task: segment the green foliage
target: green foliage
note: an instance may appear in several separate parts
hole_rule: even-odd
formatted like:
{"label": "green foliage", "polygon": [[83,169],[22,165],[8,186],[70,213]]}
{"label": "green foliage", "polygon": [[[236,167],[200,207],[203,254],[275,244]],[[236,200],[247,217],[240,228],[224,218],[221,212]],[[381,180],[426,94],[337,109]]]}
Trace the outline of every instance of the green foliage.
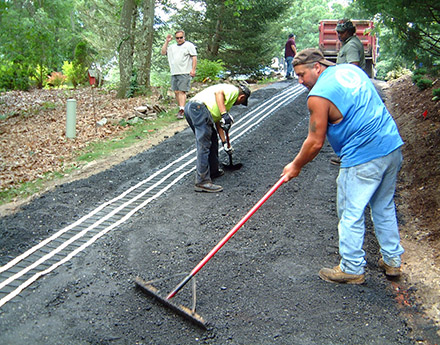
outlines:
{"label": "green foliage", "polygon": [[50,1],[27,1],[25,6],[22,1],[14,1],[2,2],[3,6],[0,16],[0,55],[2,59],[1,64],[2,69],[12,63],[17,71],[11,80],[11,73],[6,75],[10,80],[2,84],[11,89],[28,89],[32,80],[36,81],[37,87],[42,87],[46,76],[34,73],[37,68],[51,70],[59,70],[61,64],[73,51],[71,45],[75,40],[76,33],[73,27],[75,20],[72,1],[52,0]]}
{"label": "green foliage", "polygon": [[273,56],[273,39],[269,32],[270,24],[280,17],[289,4],[286,0],[261,0],[249,1],[246,6],[241,0],[239,3],[231,1],[227,2],[215,0],[203,0],[198,7],[192,6],[190,1],[185,1],[185,5],[174,18],[177,26],[185,30],[188,40],[196,44],[199,50],[199,57],[213,61],[222,60],[225,68],[234,74],[246,74],[269,64]]}
{"label": "green foliage", "polygon": [[440,88],[436,88],[432,90],[432,95],[435,97],[440,97]]}
{"label": "green foliage", "polygon": [[64,61],[62,68],[62,71],[65,76],[66,76],[67,80],[67,82],[71,83],[72,85],[74,84],[75,74],[74,70],[73,63],[68,61]]}
{"label": "green foliage", "polygon": [[[423,90],[429,87],[427,82],[426,82],[427,79],[425,77],[428,72],[427,68],[423,67],[422,67],[414,70],[412,76],[412,82],[418,86],[421,90]],[[424,80],[426,81],[422,81],[423,80]]]}
{"label": "green foliage", "polygon": [[319,21],[326,19],[336,19],[343,18],[343,8],[339,5],[329,9],[329,2],[326,0],[305,0],[300,2],[296,2],[294,6],[290,6],[281,18],[279,22],[275,23],[273,37],[277,42],[279,52],[284,58],[284,47],[290,33],[294,34],[298,51],[307,48],[318,47],[319,41]]}
{"label": "green foliage", "polygon": [[137,72],[135,71],[134,70],[130,79],[130,83],[125,97],[127,98],[131,98],[135,96],[139,89],[138,90],[137,76]]}
{"label": "green foliage", "polygon": [[85,42],[79,42],[75,48],[74,59],[72,62],[72,67],[70,71],[70,81],[75,89],[79,85],[83,84],[88,80],[87,72],[90,65],[89,61],[88,52],[87,46]]}
{"label": "green foliage", "polygon": [[89,48],[96,52],[96,61],[100,61],[103,65],[112,59],[115,53],[115,48],[119,42],[119,29],[120,13],[122,1],[92,0],[75,0],[75,8],[81,22],[81,36],[87,43]]}
{"label": "green foliage", "polygon": [[207,59],[199,59],[197,66],[197,72],[196,76],[193,80],[200,82],[205,82],[206,80],[215,81],[219,80],[219,74],[225,71],[224,63],[220,60],[215,61],[211,61]]}
{"label": "green foliage", "polygon": [[35,70],[35,72],[33,75],[32,80],[34,81],[38,88],[42,88],[46,86],[47,81],[47,77],[49,73],[49,70],[44,66],[39,65]]}
{"label": "green foliage", "polygon": [[77,60],[75,60],[71,62],[68,61],[64,61],[62,68],[63,73],[67,78],[67,82],[71,83],[74,88],[86,82],[87,80],[87,73],[88,67],[81,63]]}
{"label": "green foliage", "polygon": [[422,63],[427,66],[431,66],[439,62],[440,58],[440,8],[438,5],[438,0],[410,1],[404,0],[391,0],[387,1],[377,0],[358,0],[359,5],[367,11],[370,15],[375,17],[379,25],[390,29],[392,33],[394,46],[389,45],[395,52],[404,57],[406,61],[411,62]]}
{"label": "green foliage", "polygon": [[387,72],[385,80],[389,81],[390,80],[397,79],[405,75],[407,75],[411,73],[411,71],[405,68],[403,68],[399,66],[398,68]]}
{"label": "green foliage", "polygon": [[120,79],[119,70],[118,66],[112,66],[108,71],[104,85],[103,85],[105,89],[110,90],[114,90],[118,88],[119,81]]}
{"label": "green foliage", "polygon": [[18,63],[14,63],[10,61],[0,60],[0,90],[29,90],[30,82],[32,74],[29,67],[25,64]]}
{"label": "green foliage", "polygon": [[424,78],[420,79],[416,82],[417,87],[421,90],[424,90],[428,88],[432,87],[433,82],[429,79]]}
{"label": "green foliage", "polygon": [[169,71],[168,69],[165,71],[161,71],[161,72],[153,70],[152,74],[151,75],[151,85],[155,87],[158,87],[160,93],[161,99],[166,100],[168,99],[168,91],[170,88],[170,76],[171,76]]}

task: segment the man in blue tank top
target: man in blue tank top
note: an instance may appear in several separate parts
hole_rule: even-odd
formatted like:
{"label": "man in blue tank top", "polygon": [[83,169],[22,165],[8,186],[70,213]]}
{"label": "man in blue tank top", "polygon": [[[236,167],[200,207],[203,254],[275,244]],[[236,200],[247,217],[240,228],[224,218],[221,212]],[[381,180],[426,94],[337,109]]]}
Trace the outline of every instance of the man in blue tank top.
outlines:
{"label": "man in blue tank top", "polygon": [[362,284],[365,280],[365,253],[363,247],[365,229],[364,220],[364,210],[369,204],[376,236],[380,246],[381,257],[378,263],[379,268],[388,276],[400,276],[401,255],[404,251],[401,245],[395,210],[394,197],[397,175],[402,163],[401,147],[403,143],[395,123],[368,77],[362,70],[349,64],[336,65],[326,59],[318,49],[305,49],[296,55],[293,62],[294,69],[300,83],[310,90],[307,103],[310,112],[309,131],[301,149],[292,162],[285,166],[283,172],[286,182],[298,176],[302,168],[318,154],[327,137],[336,154],[342,159],[337,182],[337,202],[340,262],[335,268],[324,268],[319,271],[319,276],[326,281],[337,283]]}

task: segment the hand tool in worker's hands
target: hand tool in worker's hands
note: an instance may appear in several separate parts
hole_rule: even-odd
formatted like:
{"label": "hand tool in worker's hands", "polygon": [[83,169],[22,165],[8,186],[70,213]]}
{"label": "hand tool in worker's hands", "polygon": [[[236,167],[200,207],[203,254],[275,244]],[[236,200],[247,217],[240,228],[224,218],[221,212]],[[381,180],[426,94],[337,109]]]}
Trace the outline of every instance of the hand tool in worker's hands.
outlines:
{"label": "hand tool in worker's hands", "polygon": [[229,165],[224,165],[224,168],[227,170],[238,170],[243,166],[241,163],[233,164],[232,158],[233,150],[233,149],[230,143],[229,135],[229,131],[227,130],[225,130],[226,141],[223,145],[225,152],[228,154],[229,158]]}

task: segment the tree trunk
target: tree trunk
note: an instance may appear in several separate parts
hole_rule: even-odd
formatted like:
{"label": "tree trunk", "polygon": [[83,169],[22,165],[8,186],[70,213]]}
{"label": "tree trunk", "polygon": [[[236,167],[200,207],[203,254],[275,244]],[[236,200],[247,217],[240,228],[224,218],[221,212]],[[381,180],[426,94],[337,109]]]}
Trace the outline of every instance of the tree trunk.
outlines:
{"label": "tree trunk", "polygon": [[223,27],[223,21],[222,19],[225,14],[225,11],[224,2],[220,2],[216,11],[212,11],[217,13],[216,25],[215,30],[211,37],[211,38],[208,43],[208,56],[212,59],[214,59],[218,57]]}
{"label": "tree trunk", "polygon": [[134,16],[136,7],[135,0],[124,0],[120,23],[120,41],[118,49],[119,56],[120,83],[117,95],[118,98],[126,98],[129,90],[131,77],[133,70],[133,63],[134,41],[133,28]]}
{"label": "tree trunk", "polygon": [[138,50],[137,57],[138,55],[138,85],[142,88],[149,89],[150,85],[150,77],[151,67],[152,51],[154,31],[153,29],[154,19],[154,14],[155,0],[143,0],[143,6],[142,10],[143,14],[143,19],[141,27],[141,31],[139,36],[141,41],[137,44]]}

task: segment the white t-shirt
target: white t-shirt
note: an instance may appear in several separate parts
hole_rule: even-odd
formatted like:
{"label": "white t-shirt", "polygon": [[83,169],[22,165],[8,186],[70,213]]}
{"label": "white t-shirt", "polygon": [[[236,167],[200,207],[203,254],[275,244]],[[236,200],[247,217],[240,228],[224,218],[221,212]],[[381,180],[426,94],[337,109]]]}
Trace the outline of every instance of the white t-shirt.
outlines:
{"label": "white t-shirt", "polygon": [[197,56],[196,47],[190,42],[186,41],[180,45],[175,44],[168,47],[167,54],[171,72],[171,75],[185,74],[189,74],[192,69],[192,57]]}

